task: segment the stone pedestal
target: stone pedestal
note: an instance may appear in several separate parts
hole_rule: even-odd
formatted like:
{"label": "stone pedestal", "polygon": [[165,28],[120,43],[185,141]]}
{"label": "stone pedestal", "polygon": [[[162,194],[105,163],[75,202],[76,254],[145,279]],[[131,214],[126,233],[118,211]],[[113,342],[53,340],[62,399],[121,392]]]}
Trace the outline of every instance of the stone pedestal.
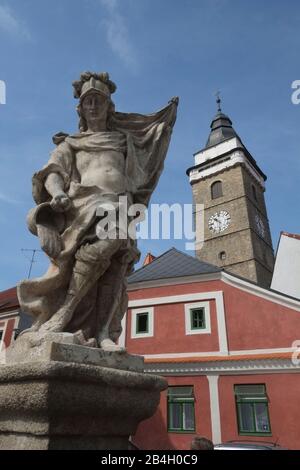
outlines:
{"label": "stone pedestal", "polygon": [[139,423],[153,414],[159,402],[161,391],[167,387],[164,379],[143,373],[143,358],[136,356],[131,356],[126,353],[106,352],[74,343],[73,335],[59,338],[57,343],[51,338],[32,348],[27,348],[27,356],[24,350],[26,334],[23,340],[3,356],[0,368],[0,449],[110,449],[127,449],[129,436],[134,434]]}

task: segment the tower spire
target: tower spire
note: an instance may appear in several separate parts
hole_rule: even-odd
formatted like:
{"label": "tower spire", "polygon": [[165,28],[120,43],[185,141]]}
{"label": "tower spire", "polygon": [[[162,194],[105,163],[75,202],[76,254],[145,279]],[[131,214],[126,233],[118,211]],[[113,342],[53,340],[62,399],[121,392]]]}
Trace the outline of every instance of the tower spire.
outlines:
{"label": "tower spire", "polygon": [[232,126],[232,122],[229,117],[222,112],[221,106],[221,102],[220,91],[215,92],[217,108],[217,113],[213,119],[211,123],[211,129],[205,148],[207,148],[218,144],[233,137],[237,137],[239,138]]}

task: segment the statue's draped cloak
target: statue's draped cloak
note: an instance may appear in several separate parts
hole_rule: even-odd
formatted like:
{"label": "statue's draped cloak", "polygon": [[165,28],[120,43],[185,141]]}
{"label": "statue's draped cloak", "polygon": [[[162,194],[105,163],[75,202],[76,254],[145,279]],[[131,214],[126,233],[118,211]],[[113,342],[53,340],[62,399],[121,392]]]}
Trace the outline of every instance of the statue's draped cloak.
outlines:
{"label": "statue's draped cloak", "polygon": [[[59,233],[62,241],[62,250],[56,258],[51,260],[49,268],[45,275],[35,279],[22,281],[17,288],[21,309],[34,316],[39,323],[43,323],[57,311],[64,301],[72,273],[77,249],[90,238],[95,224],[96,210],[103,197],[104,190],[94,186],[90,187],[81,185],[80,178],[76,165],[76,151],[87,151],[115,150],[124,154],[126,159],[125,169],[126,191],[131,203],[148,204],[152,193],[163,169],[164,162],[176,116],[176,104],[172,102],[159,112],[149,115],[114,113],[110,118],[109,125],[110,131],[91,133],[86,132],[69,136],[57,137],[58,144],[45,168],[33,175],[33,196],[37,206],[31,210],[28,216],[29,229],[37,236],[38,224],[44,224],[48,230],[54,230]],[[90,292],[75,311],[75,322],[71,329],[81,328],[86,331],[88,336],[94,336],[97,332],[98,317],[102,315],[101,296],[101,281],[109,289],[109,283],[113,283],[112,270],[118,271],[116,264],[94,286],[94,295]],[[55,213],[49,206],[51,198],[45,187],[45,181],[50,173],[58,173],[63,178],[64,190],[72,201],[72,209],[65,213]],[[138,251],[135,243],[129,242],[128,249],[132,256],[128,263],[131,267],[138,257]],[[123,315],[125,310],[118,314]],[[117,258],[114,263],[118,263]]]}

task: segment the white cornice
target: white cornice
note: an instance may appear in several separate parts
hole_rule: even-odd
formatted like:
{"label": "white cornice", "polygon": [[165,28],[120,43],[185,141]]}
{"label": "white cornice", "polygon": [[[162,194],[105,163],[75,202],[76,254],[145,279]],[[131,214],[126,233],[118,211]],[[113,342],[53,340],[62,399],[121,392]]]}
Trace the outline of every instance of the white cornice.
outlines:
{"label": "white cornice", "polygon": [[223,271],[210,274],[198,274],[200,275],[182,277],[140,282],[141,283],[134,283],[128,286],[128,291],[132,291],[154,287],[159,287],[183,284],[188,284],[198,282],[203,282],[215,280],[220,280],[234,287],[265,299],[300,312],[300,300],[294,299],[282,294],[264,288],[250,282]]}
{"label": "white cornice", "polygon": [[211,374],[234,375],[260,374],[283,373],[300,373],[300,365],[294,365],[290,359],[256,359],[258,360],[230,361],[213,361],[197,363],[192,363],[154,364],[145,364],[145,372],[162,375],[207,375]]}
{"label": "white cornice", "polygon": [[145,281],[141,282],[136,282],[128,285],[127,291],[132,291],[149,288],[156,287],[161,287],[173,285],[184,284],[188,284],[198,282],[203,282],[217,280],[221,280],[221,270],[220,272],[205,274],[201,274],[190,276],[178,277],[161,279]]}
{"label": "white cornice", "polygon": [[0,313],[0,321],[3,320],[4,320],[11,317],[15,317],[19,315],[19,310],[13,310],[15,311],[11,311],[6,313]]}
{"label": "white cornice", "polygon": [[147,306],[167,304],[174,303],[181,303],[185,302],[202,300],[211,299],[215,299],[217,296],[222,295],[222,291],[211,291],[213,292],[188,293],[190,294],[175,295],[142,299],[130,300],[129,303],[128,308],[142,307]]}

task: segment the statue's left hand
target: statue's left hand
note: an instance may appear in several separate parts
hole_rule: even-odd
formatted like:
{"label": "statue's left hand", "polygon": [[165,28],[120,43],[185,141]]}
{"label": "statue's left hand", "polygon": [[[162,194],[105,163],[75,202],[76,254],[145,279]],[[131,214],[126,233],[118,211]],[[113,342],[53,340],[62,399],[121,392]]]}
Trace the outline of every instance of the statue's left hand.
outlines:
{"label": "statue's left hand", "polygon": [[57,212],[64,212],[70,209],[71,207],[71,201],[67,195],[65,193],[61,192],[54,196],[50,204],[51,204],[52,209],[56,211]]}

